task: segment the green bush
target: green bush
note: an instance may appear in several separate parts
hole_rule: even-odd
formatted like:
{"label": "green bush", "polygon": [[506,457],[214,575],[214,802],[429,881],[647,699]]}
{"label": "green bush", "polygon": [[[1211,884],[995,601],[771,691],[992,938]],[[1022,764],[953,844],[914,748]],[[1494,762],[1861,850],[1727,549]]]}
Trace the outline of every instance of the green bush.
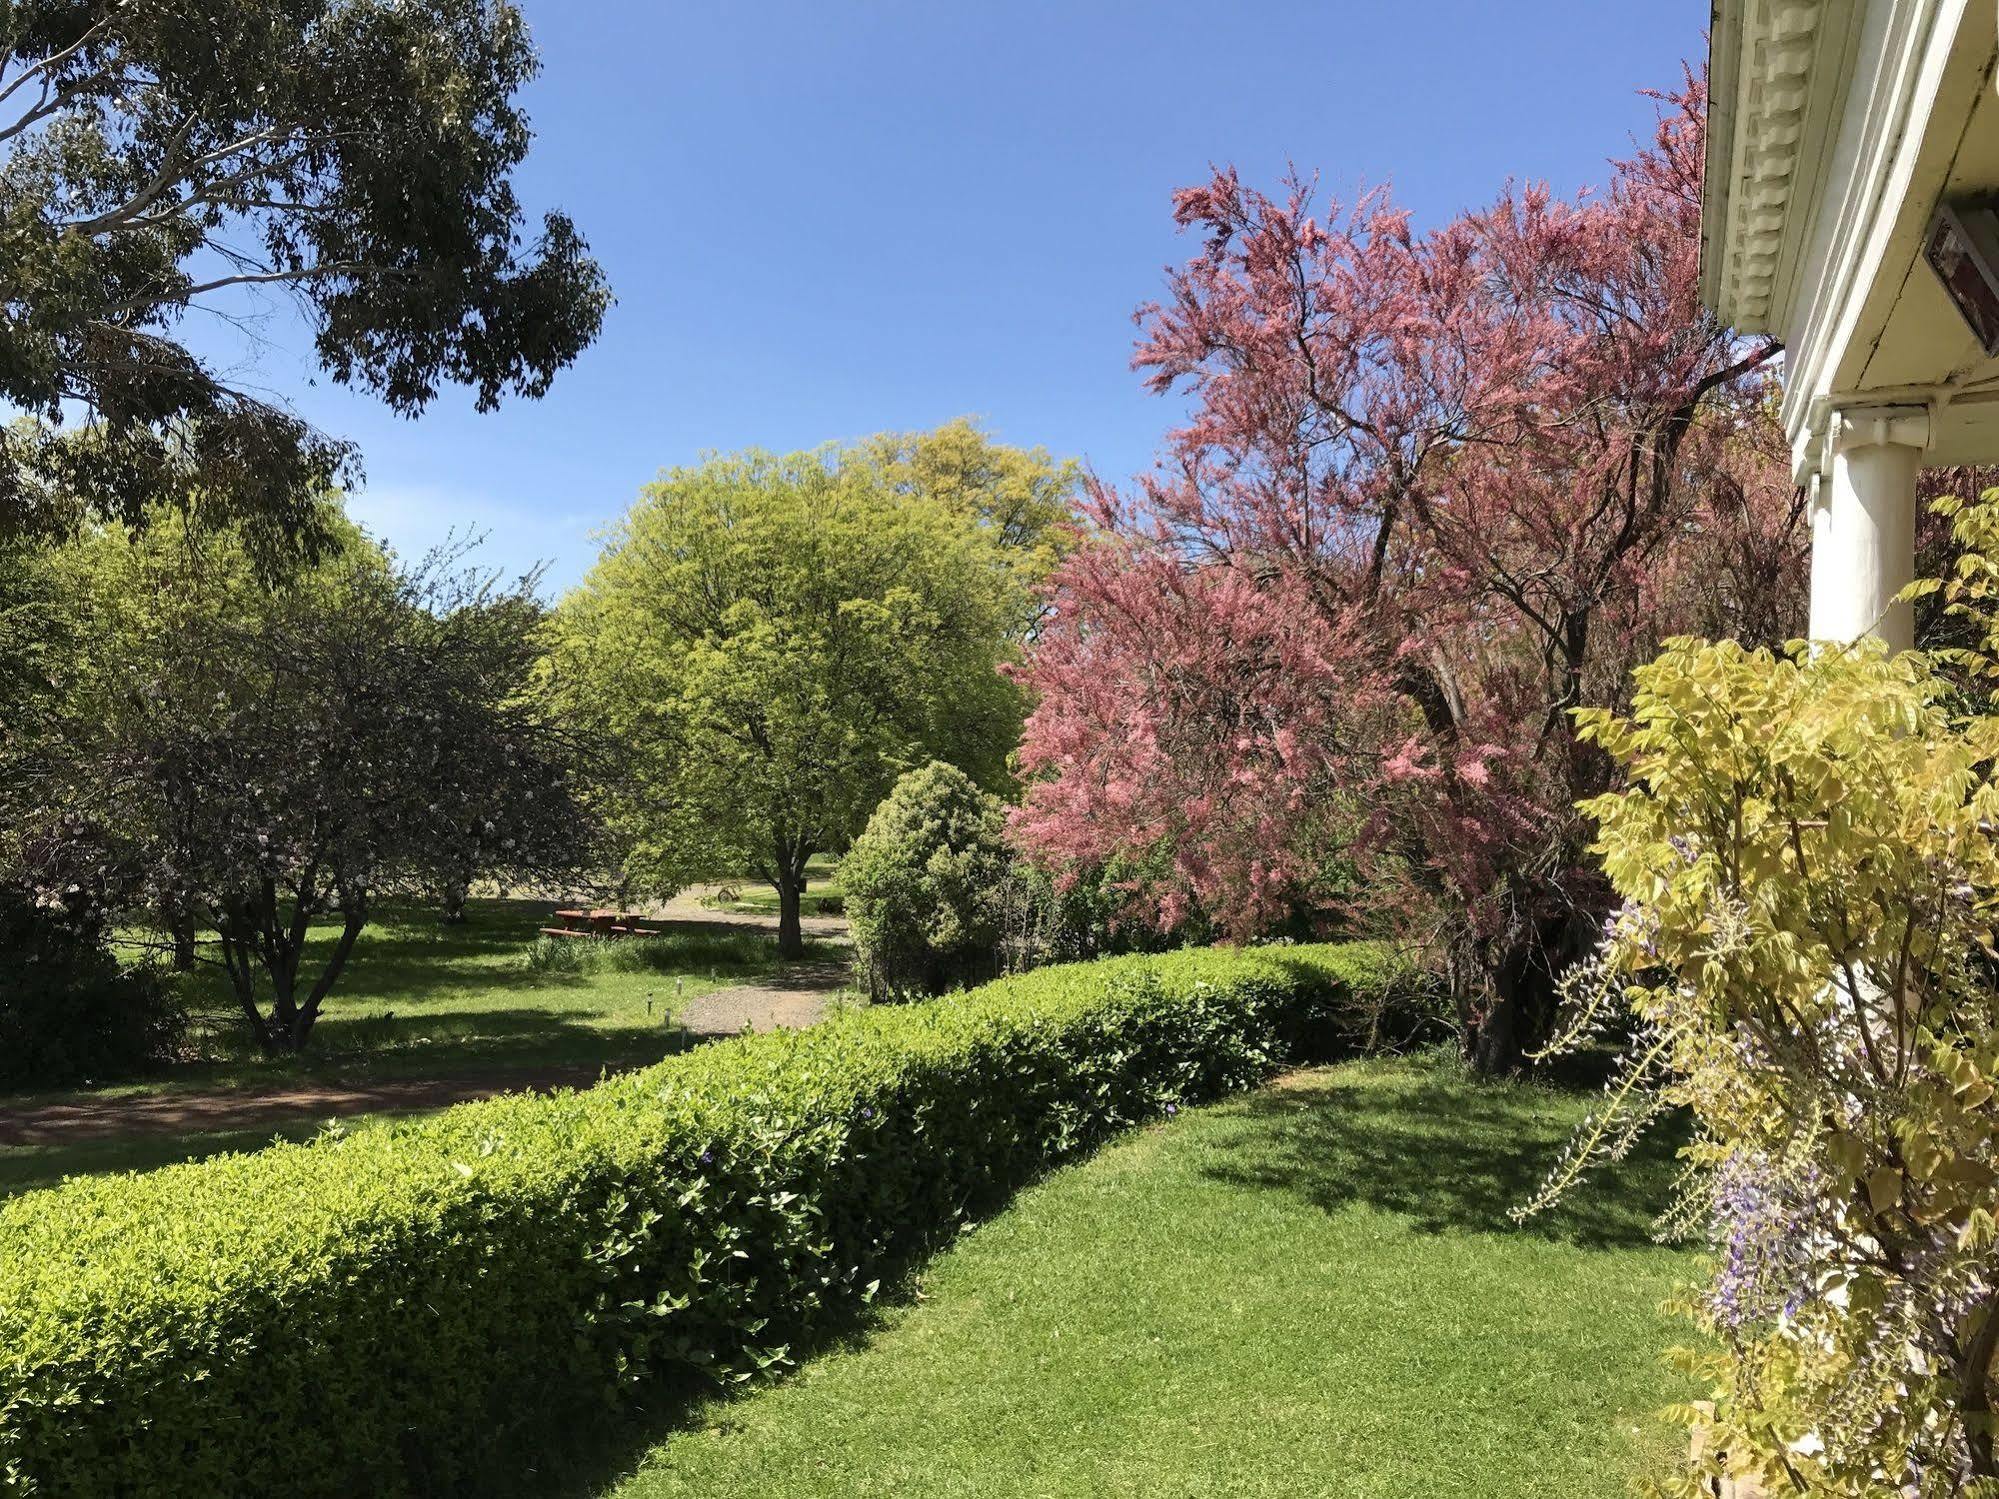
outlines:
{"label": "green bush", "polygon": [[1001,929],[997,894],[1009,868],[1004,805],[955,767],[938,760],[902,776],[879,805],[841,863],[841,878],[849,909],[858,967],[870,994],[879,999],[938,993],[997,975]]}
{"label": "green bush", "polygon": [[1148,870],[1119,861],[1094,869],[1071,868],[1059,874],[1026,858],[1016,859],[997,890],[1002,933],[1000,947],[1003,970],[1016,973],[1050,964],[1132,952],[1161,952],[1212,941],[1206,922],[1197,915],[1168,933],[1133,912],[1129,884],[1144,886],[1152,877]]}
{"label": "green bush", "polygon": [[130,1075],[169,1057],[185,1035],[185,1015],[171,992],[152,968],[125,968],[107,951],[97,933],[35,906],[25,891],[0,886],[0,1088],[54,1087]]}
{"label": "green bush", "polygon": [[579,1093],[490,1099],[415,1122],[136,1175],[78,1180],[0,1206],[0,1481],[23,1496],[412,1495],[471,1488],[515,1439],[641,1378],[695,1375],[728,1385],[777,1368],[858,1311],[876,1286],[1046,1167],[1127,1124],[1261,1080],[1279,1063],[1335,1049],[1338,1012],[1352,992],[1391,985],[1395,966],[1381,948],[1349,946],[1179,953],[1040,970],[932,1004],[851,1011],[810,1030],[720,1043]]}

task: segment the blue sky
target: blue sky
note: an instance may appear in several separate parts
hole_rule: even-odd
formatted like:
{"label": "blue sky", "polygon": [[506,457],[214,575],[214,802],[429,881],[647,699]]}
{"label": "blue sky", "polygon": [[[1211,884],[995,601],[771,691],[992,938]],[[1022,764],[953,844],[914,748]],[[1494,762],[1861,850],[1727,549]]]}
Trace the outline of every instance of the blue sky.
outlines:
{"label": "blue sky", "polygon": [[1704,0],[1152,0],[895,0],[808,0],[662,5],[626,0],[523,0],[547,69],[527,97],[540,139],[520,183],[531,209],[561,205],[581,224],[618,295],[602,338],[544,399],[481,416],[454,390],[414,423],[311,377],[308,334],[275,302],[251,351],[260,381],[320,426],[361,443],[369,480],[351,508],[403,551],[419,552],[455,527],[487,531],[486,561],[515,571],[547,559],[553,588],[575,581],[595,556],[591,538],[662,467],[749,445],[785,450],[973,413],[1005,440],[1079,456],[1108,478],[1146,468],[1176,407],[1143,391],[1129,369],[1133,311],[1195,247],[1172,231],[1169,195],[1223,161],[1268,186],[1294,161],[1340,195],[1383,182],[1427,224],[1487,198],[1509,177],[1545,179],[1564,191],[1595,182],[1651,118],[1639,88],[1669,86],[1703,46]]}

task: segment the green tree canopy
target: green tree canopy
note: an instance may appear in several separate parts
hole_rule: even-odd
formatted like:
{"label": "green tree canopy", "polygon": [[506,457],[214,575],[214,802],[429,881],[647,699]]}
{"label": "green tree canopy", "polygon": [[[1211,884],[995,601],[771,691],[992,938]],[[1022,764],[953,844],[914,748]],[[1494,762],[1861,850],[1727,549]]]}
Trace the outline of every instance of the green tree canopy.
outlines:
{"label": "green tree canopy", "polygon": [[[267,587],[238,534],[196,532],[153,518],[135,533],[100,525],[72,545],[32,552],[45,580],[28,599],[55,598],[84,625],[54,658],[36,730],[11,743],[0,771],[0,877],[85,931],[156,914],[188,945],[196,924],[213,926],[221,964],[250,1027],[268,1050],[300,1049],[361,931],[384,896],[445,894],[485,871],[511,879],[564,880],[589,856],[591,823],[571,797],[578,747],[534,687],[543,613],[528,579],[504,588],[442,552],[409,569],[397,564],[324,499],[328,554]],[[312,921],[336,915],[343,929],[331,956],[314,971],[306,947]]]}
{"label": "green tree canopy", "polygon": [[861,444],[857,456],[878,468],[884,480],[900,492],[925,495],[957,508],[988,530],[1019,579],[1032,624],[1040,614],[1039,589],[1072,543],[1076,520],[1075,499],[1082,480],[1082,467],[1074,459],[1056,460],[1042,447],[1023,449],[995,442],[970,418],[959,418],[927,432],[878,434]]}
{"label": "green tree canopy", "polygon": [[568,218],[550,213],[528,248],[512,178],[532,138],[514,95],[536,72],[536,56],[516,6],[493,0],[0,0],[0,399],[34,419],[0,432],[0,535],[70,535],[92,514],[135,522],[162,499],[247,525],[246,539],[266,551],[309,534],[317,497],[352,461],[352,450],[204,364],[179,333],[190,306],[230,312],[242,287],[263,286],[290,294],[314,326],[316,361],[338,382],[365,387],[405,414],[424,408],[444,381],[468,384],[485,410],[509,391],[533,397],[594,338],[609,300],[601,272]]}
{"label": "green tree canopy", "polygon": [[744,870],[770,882],[780,894],[782,948],[800,951],[798,907],[809,857],[846,846],[903,770],[945,758],[986,786],[1004,785],[1023,710],[1019,690],[999,671],[1016,653],[1025,612],[1022,576],[1000,534],[959,502],[892,479],[868,447],[777,456],[755,452],[670,471],[644,492],[583,584],[558,608],[551,667],[566,698],[626,760],[610,809],[628,847],[628,874],[649,888],[671,888],[724,870]]}

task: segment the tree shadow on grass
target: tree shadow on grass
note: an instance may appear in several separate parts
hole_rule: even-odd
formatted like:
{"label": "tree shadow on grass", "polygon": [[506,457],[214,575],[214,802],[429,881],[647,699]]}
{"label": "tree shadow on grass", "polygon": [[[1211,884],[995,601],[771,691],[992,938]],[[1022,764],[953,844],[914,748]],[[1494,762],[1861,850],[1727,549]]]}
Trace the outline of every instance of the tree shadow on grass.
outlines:
{"label": "tree shadow on grass", "polygon": [[[1664,1126],[1608,1177],[1583,1186],[1562,1207],[1518,1225],[1508,1212],[1536,1189],[1586,1103],[1586,1095],[1542,1086],[1481,1082],[1435,1064],[1413,1062],[1352,1076],[1339,1072],[1305,1073],[1228,1105],[1207,1145],[1206,1175],[1231,1187],[1291,1192],[1327,1213],[1362,1204],[1404,1216],[1418,1232],[1523,1235],[1589,1249],[1651,1247],[1653,1221],[1668,1199],[1681,1130]],[[512,1471],[515,1492],[543,1499],[587,1499],[610,1490],[671,1433],[694,1426],[730,1427],[729,1405],[712,1387],[662,1382],[644,1387],[624,1411],[593,1413],[522,1436],[526,1457]],[[795,1352],[803,1361],[866,1345],[894,1309],[908,1304],[925,1256],[917,1256],[895,1290],[852,1312]],[[1000,1211],[1017,1195],[1011,1191],[975,1219]],[[766,1387],[761,1382],[741,1392],[747,1397]]]}
{"label": "tree shadow on grass", "polygon": [[1417,1232],[1526,1235],[1593,1248],[1632,1248],[1654,1244],[1655,1220],[1669,1202],[1685,1125],[1666,1120],[1643,1139],[1628,1159],[1576,1187],[1555,1207],[1517,1224],[1509,1214],[1535,1194],[1589,1101],[1540,1085],[1481,1081],[1432,1065],[1410,1063],[1395,1073],[1357,1081],[1338,1073],[1306,1075],[1248,1098],[1214,1149],[1220,1160],[1206,1169],[1210,1178],[1238,1187],[1286,1191],[1329,1213],[1359,1204],[1405,1217]]}
{"label": "tree shadow on grass", "polygon": [[150,1170],[227,1153],[257,1151],[278,1141],[309,1140],[326,1126],[322,1119],[306,1119],[288,1123],[182,1136],[83,1140],[75,1143],[0,1147],[0,1201],[23,1192],[56,1186],[70,1177]]}
{"label": "tree shadow on grass", "polygon": [[672,1021],[670,1008],[663,1001],[657,1016],[624,1024],[602,1024],[609,1011],[517,1008],[406,1014],[396,1011],[325,1017],[315,1029],[314,1048],[297,1060],[266,1064],[269,1081],[280,1084],[289,1070],[302,1077],[449,1075],[598,1062],[618,1068],[661,1059],[692,1046],[694,1040]]}

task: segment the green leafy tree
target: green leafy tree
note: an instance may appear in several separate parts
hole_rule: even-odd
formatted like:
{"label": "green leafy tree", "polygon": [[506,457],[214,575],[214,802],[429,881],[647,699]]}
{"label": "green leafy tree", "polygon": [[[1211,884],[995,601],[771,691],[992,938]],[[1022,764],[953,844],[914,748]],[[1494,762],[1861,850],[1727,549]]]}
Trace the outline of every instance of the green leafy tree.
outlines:
{"label": "green leafy tree", "polygon": [[1078,520],[1076,503],[1084,475],[1076,460],[1056,460],[1043,448],[1021,449],[996,442],[969,418],[960,418],[926,432],[881,434],[861,444],[860,457],[879,468],[884,480],[899,491],[935,498],[974,518],[999,544],[1022,586],[1020,598],[1029,611],[1029,624],[1038,623],[1042,608],[1040,588],[1076,540]]}
{"label": "green leafy tree", "polygon": [[995,977],[1002,931],[1002,897],[1012,862],[1005,836],[1005,805],[951,764],[936,761],[900,777],[842,861],[841,872],[860,967],[875,998],[933,993]]}
{"label": "green leafy tree", "polygon": [[[387,896],[435,896],[477,872],[513,879],[565,879],[587,856],[591,824],[571,795],[579,747],[534,685],[541,615],[529,579],[506,589],[442,556],[405,570],[335,515],[323,524],[349,540],[323,561],[267,588],[238,536],[186,536],[155,523],[133,539],[109,527],[58,553],[72,607],[96,623],[54,731],[16,758],[0,791],[0,827],[36,905],[97,926],[161,914],[180,942],[195,921],[214,929],[218,959],[249,1028],[267,1051],[302,1050],[364,927]],[[312,957],[312,924],[331,918],[340,929],[329,955]]]}
{"label": "green leafy tree", "polygon": [[780,457],[757,452],[670,471],[644,492],[585,581],[558,609],[550,668],[565,699],[624,760],[605,805],[626,846],[628,876],[649,889],[670,889],[718,871],[749,871],[779,892],[781,951],[802,952],[799,909],[807,862],[817,852],[844,848],[904,769],[945,758],[985,785],[1003,784],[1022,716],[1020,692],[999,670],[1015,656],[1024,614],[1023,585],[1000,539],[957,504],[888,480],[868,455],[826,450]]}
{"label": "green leafy tree", "polygon": [[609,301],[602,274],[569,219],[549,213],[528,249],[512,178],[532,138],[515,96],[538,66],[518,8],[495,0],[10,0],[0,7],[0,397],[31,420],[0,432],[0,535],[72,535],[91,514],[135,522],[162,499],[204,510],[209,523],[239,522],[260,552],[310,540],[319,495],[354,461],[351,450],[202,362],[179,332],[190,307],[230,313],[250,286],[288,293],[312,323],[317,362],[336,381],[369,389],[404,414],[422,410],[446,381],[470,385],[482,410],[510,391],[533,398],[594,338]]}

